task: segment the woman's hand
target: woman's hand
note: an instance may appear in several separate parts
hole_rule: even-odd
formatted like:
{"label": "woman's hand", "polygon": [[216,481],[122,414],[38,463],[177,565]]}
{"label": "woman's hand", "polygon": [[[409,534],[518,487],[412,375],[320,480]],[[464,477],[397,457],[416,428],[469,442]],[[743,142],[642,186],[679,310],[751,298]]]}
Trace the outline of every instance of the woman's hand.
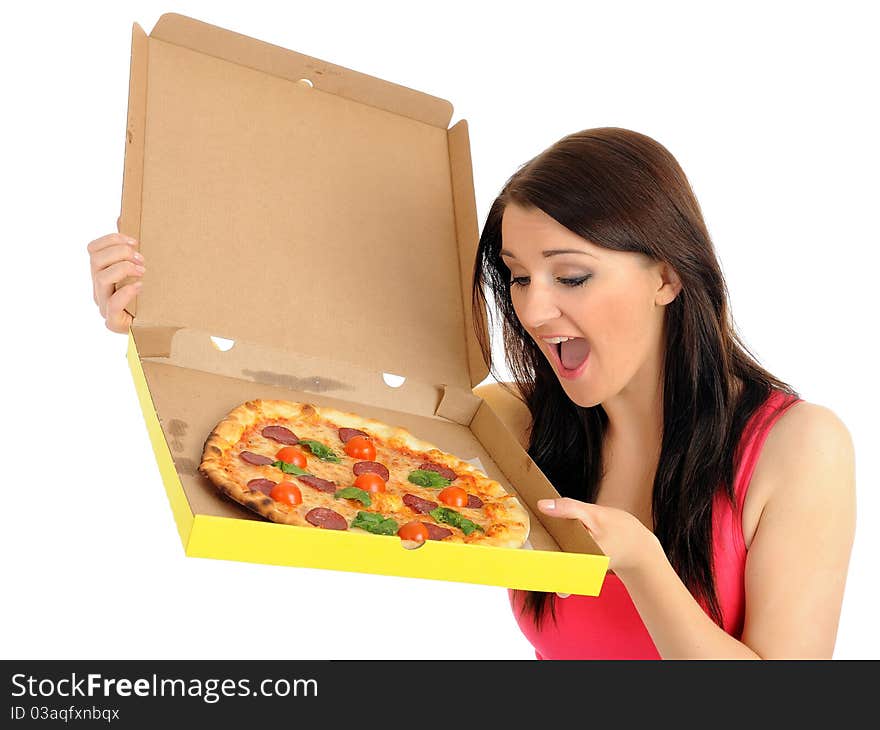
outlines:
{"label": "woman's hand", "polygon": [[[589,532],[602,551],[609,559],[609,569],[622,576],[635,572],[656,558],[657,554],[664,554],[658,539],[638,518],[624,510],[583,502],[568,498],[538,500],[537,505],[543,514],[552,516],[579,520]],[[558,594],[563,598],[568,594]]]}
{"label": "woman's hand", "polygon": [[[145,271],[143,257],[137,250],[137,241],[119,233],[111,233],[90,242],[87,247],[90,258],[91,273],[93,284],[93,299],[98,307],[108,329],[118,333],[126,333],[131,325],[132,317],[125,309],[137,294],[141,286],[140,278]],[[126,285],[114,292],[114,285],[131,276],[138,277],[138,281]]]}

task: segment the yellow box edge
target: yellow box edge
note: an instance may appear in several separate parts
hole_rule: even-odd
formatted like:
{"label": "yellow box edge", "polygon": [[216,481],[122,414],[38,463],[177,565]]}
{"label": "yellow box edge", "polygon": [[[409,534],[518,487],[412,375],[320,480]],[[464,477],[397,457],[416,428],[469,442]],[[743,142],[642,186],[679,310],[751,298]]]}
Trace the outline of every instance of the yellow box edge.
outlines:
{"label": "yellow box edge", "polygon": [[191,536],[194,518],[174,464],[151,397],[133,336],[129,330],[127,358],[146,425],[157,463],[182,544],[185,550]]}
{"label": "yellow box edge", "polygon": [[201,557],[285,566],[313,568],[479,584],[526,590],[554,591],[595,596],[599,594],[609,562],[607,557],[522,549],[511,549],[456,543],[428,542],[414,551],[404,548],[398,537],[342,532],[206,515],[196,515],[186,554],[192,557]]}

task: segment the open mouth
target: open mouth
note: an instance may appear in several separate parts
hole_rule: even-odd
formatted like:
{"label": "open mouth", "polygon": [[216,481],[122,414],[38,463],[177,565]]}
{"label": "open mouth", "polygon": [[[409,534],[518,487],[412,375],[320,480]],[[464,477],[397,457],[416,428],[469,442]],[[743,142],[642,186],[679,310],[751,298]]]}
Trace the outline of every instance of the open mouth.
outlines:
{"label": "open mouth", "polygon": [[555,356],[557,368],[564,374],[569,375],[575,375],[579,373],[589,357],[590,350],[590,346],[584,338],[574,338],[564,342],[552,344],[551,349]]}

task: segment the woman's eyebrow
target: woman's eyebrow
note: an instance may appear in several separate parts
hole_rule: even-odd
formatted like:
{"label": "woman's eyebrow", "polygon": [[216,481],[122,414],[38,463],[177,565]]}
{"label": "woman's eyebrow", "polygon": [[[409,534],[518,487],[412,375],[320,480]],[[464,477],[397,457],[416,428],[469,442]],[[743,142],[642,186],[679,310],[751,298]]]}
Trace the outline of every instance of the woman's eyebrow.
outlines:
{"label": "woman's eyebrow", "polygon": [[[546,250],[542,252],[543,257],[548,258],[557,255],[570,253],[590,256],[597,258],[594,254],[578,249],[552,249],[550,250]],[[516,258],[513,253],[503,248],[500,253],[502,257]]]}

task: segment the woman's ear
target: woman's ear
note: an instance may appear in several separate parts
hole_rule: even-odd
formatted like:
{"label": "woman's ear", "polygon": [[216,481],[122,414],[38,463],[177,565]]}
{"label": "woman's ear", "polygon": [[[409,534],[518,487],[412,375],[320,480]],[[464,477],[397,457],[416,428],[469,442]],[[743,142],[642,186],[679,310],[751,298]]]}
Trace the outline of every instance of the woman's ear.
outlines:
{"label": "woman's ear", "polygon": [[682,286],[679,276],[671,266],[665,262],[661,262],[659,268],[660,281],[661,285],[656,292],[655,301],[656,304],[665,306],[672,302],[681,290]]}

